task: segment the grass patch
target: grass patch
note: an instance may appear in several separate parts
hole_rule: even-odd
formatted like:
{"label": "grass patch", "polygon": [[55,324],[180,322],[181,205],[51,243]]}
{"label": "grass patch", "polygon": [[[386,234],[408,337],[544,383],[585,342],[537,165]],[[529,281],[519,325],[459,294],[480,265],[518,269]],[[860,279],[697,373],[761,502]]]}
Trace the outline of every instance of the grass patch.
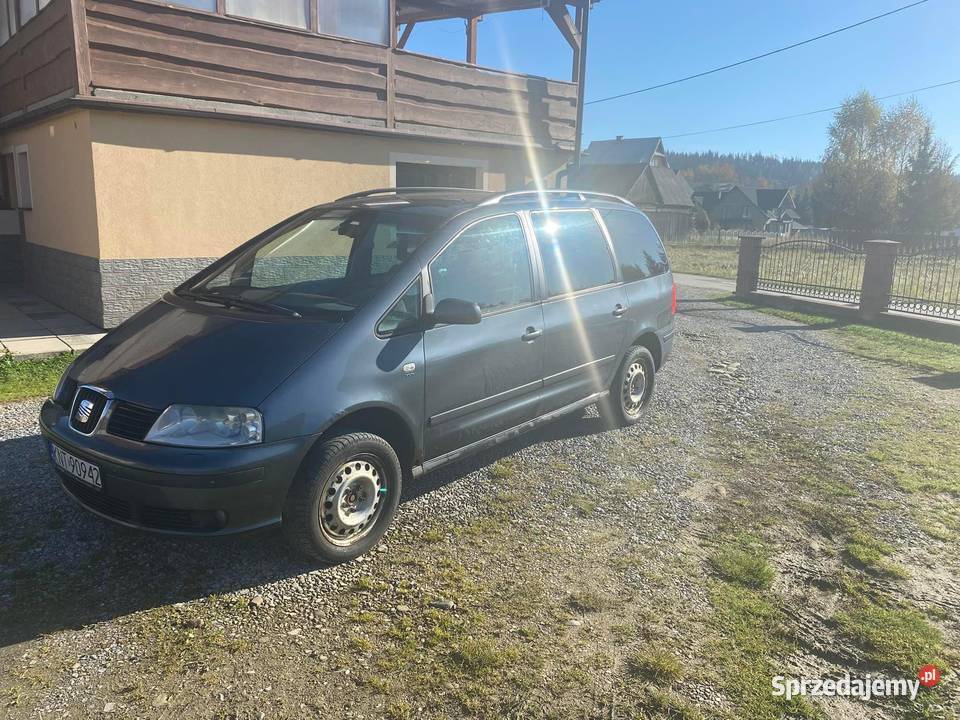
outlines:
{"label": "grass patch", "polygon": [[857,565],[870,572],[898,577],[905,577],[907,573],[905,569],[889,561],[889,557],[893,552],[893,548],[888,544],[861,530],[856,530],[851,535],[844,547],[844,552],[847,558]]}
{"label": "grass patch", "polygon": [[830,330],[839,341],[839,345],[852,355],[910,369],[947,373],[960,372],[960,345],[919,337],[911,334],[860,324],[852,323],[828,316],[781,309],[733,299],[726,296],[717,299],[722,303],[733,308],[752,310],[812,327]]}
{"label": "grass patch", "polygon": [[708,653],[717,673],[717,681],[740,711],[736,716],[760,720],[780,720],[784,717],[815,718],[819,715],[802,697],[789,700],[771,695],[771,677],[782,671],[782,659],[793,650],[779,629],[784,621],[781,613],[771,600],[758,591],[728,583],[718,583],[711,589],[711,601],[715,610],[710,622],[717,634],[709,643]]}
{"label": "grass patch", "polygon": [[960,497],[960,444],[956,441],[960,433],[960,413],[953,411],[939,413],[931,412],[931,407],[911,414],[899,413],[890,421],[892,431],[885,437],[883,442],[868,452],[866,457],[886,470],[900,488],[911,493],[943,493]]}
{"label": "grass patch", "polygon": [[922,614],[912,608],[902,607],[886,607],[868,601],[855,608],[838,614],[836,620],[843,634],[862,648],[873,661],[885,667],[912,677],[921,666],[932,663],[943,669],[947,669],[942,636],[939,630],[930,624]]}
{"label": "grass patch", "polygon": [[600,612],[611,608],[615,606],[613,599],[606,595],[593,590],[588,590],[574,591],[567,599],[567,603],[572,610],[583,614]]}
{"label": "grass patch", "polygon": [[681,698],[676,695],[654,687],[648,687],[641,698],[640,705],[644,711],[643,717],[647,718],[652,717],[667,720],[699,720],[703,717],[701,713]]}
{"label": "grass patch", "polygon": [[493,478],[503,480],[508,480],[516,477],[518,473],[518,469],[516,461],[510,458],[505,458],[499,460],[489,467],[489,473]]}
{"label": "grass patch", "polygon": [[709,563],[716,573],[726,580],[748,588],[761,589],[769,587],[775,575],[761,544],[755,540],[748,538],[742,538],[718,549],[709,557]]}
{"label": "grass patch", "polygon": [[451,659],[457,667],[469,674],[477,676],[483,675],[501,667],[518,656],[514,649],[502,649],[489,640],[467,638],[451,654]]}
{"label": "grass patch", "polygon": [[730,279],[736,279],[738,261],[738,246],[732,246],[728,249],[696,246],[672,245],[668,244],[666,248],[673,272],[696,274],[706,276]]}
{"label": "grass patch", "polygon": [[631,676],[643,678],[662,684],[669,685],[679,681],[683,675],[683,667],[679,659],[671,652],[659,648],[638,653],[628,658],[627,663],[627,670]]}
{"label": "grass patch", "polygon": [[52,394],[60,377],[75,357],[72,353],[66,353],[49,358],[33,360],[14,360],[10,354],[0,355],[0,402],[10,402]]}
{"label": "grass patch", "polygon": [[574,497],[571,501],[571,505],[578,515],[582,517],[590,517],[596,510],[596,504],[587,498],[583,497]]}

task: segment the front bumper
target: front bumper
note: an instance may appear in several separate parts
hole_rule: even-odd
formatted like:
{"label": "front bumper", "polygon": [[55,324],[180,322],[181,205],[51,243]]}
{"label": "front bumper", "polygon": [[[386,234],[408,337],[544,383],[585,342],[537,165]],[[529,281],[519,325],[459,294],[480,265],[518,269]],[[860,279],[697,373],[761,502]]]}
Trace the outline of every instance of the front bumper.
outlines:
{"label": "front bumper", "polygon": [[43,436],[66,451],[101,468],[102,489],[98,490],[55,468],[67,493],[91,512],[123,525],[159,533],[179,535],[222,535],[244,532],[279,523],[286,495],[298,468],[315,440],[310,436],[245,447],[209,449],[179,448],[132,441],[104,434],[84,436],[69,427],[67,410],[48,400],[42,407],[39,422]]}

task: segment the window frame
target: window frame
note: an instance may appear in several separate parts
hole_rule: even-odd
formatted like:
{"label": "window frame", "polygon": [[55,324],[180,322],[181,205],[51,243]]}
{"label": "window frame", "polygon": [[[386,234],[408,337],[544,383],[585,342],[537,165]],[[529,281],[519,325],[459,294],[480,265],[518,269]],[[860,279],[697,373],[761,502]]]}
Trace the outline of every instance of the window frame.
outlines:
{"label": "window frame", "polygon": [[[599,212],[596,208],[551,208],[547,209],[527,211],[532,242],[536,251],[541,281],[541,297],[543,303],[572,299],[594,292],[605,290],[622,284],[619,262],[609,234],[603,222]],[[605,242],[609,259],[612,263],[614,279],[610,282],[588,288],[555,295],[551,295],[537,235],[533,215],[542,213],[554,214],[565,213],[587,213],[591,214],[598,227]]]}
{"label": "window frame", "polygon": [[[377,338],[384,340],[401,336],[424,332],[423,300],[426,295],[426,284],[423,278],[422,268],[416,275],[393,300],[389,306],[377,320],[374,326],[374,332]],[[388,332],[381,332],[380,327],[384,320],[413,286],[419,284],[420,288],[420,298],[417,324],[405,330],[395,330]]]}
{"label": "window frame", "polygon": [[[429,295],[434,296],[435,292],[432,271],[433,265],[446,250],[472,228],[479,224],[505,217],[514,217],[518,220],[527,250],[531,287],[531,301],[514,305],[486,310],[481,308],[481,317],[489,317],[530,307],[540,303],[541,290],[538,278],[541,273],[537,264],[538,258],[533,255],[535,242],[533,242],[521,212],[504,212],[479,218],[471,222],[460,230],[437,251],[426,264],[424,269],[428,282],[426,290],[422,291],[422,297]],[[444,325],[437,325],[433,327],[440,327]]]}

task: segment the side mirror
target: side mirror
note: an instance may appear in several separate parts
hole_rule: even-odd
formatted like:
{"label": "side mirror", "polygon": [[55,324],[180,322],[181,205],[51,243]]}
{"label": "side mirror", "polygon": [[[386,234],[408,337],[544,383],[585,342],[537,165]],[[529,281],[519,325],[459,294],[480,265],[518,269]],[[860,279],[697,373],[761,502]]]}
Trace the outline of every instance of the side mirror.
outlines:
{"label": "side mirror", "polygon": [[481,311],[477,303],[453,298],[447,298],[436,303],[430,318],[435,324],[466,325],[479,324],[481,320]]}

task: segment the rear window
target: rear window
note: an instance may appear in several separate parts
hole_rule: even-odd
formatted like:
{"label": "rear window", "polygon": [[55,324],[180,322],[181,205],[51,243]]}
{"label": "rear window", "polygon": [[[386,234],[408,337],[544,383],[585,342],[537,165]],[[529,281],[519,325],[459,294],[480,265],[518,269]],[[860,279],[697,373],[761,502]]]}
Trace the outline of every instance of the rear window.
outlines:
{"label": "rear window", "polygon": [[622,210],[603,210],[601,215],[611,237],[620,267],[623,281],[628,283],[663,274],[670,270],[665,250],[652,223],[641,213]]}
{"label": "rear window", "polygon": [[549,296],[556,296],[600,286],[614,282],[615,278],[614,267],[605,237],[592,212],[588,211],[567,211],[563,212],[537,212],[532,215],[535,232],[542,260]]}

